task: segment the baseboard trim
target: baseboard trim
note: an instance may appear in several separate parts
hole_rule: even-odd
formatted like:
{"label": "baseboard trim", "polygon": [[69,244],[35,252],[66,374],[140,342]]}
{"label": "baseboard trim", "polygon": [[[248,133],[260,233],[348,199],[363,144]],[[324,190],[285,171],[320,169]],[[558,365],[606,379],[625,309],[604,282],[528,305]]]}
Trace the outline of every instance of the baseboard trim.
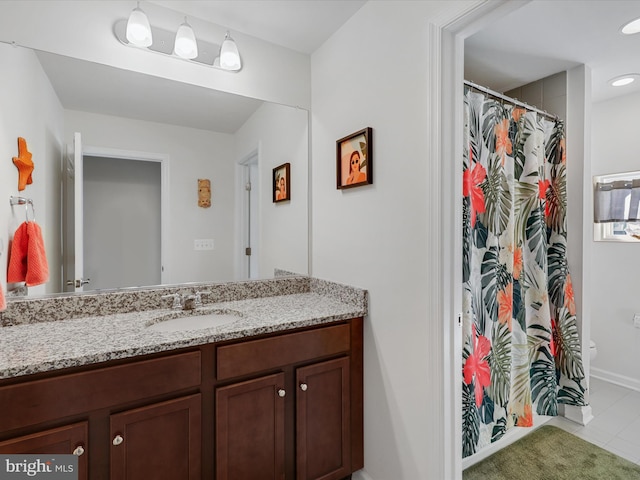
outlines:
{"label": "baseboard trim", "polygon": [[352,480],[373,480],[373,478],[367,474],[364,470],[358,470],[352,474]]}
{"label": "baseboard trim", "polygon": [[592,411],[591,405],[582,406],[564,405],[559,405],[558,409],[560,414],[569,420],[584,426],[588,424],[594,417]]}
{"label": "baseboard trim", "polygon": [[636,391],[640,391],[640,380],[618,374],[591,366],[590,371],[590,376],[611,383],[631,389]]}

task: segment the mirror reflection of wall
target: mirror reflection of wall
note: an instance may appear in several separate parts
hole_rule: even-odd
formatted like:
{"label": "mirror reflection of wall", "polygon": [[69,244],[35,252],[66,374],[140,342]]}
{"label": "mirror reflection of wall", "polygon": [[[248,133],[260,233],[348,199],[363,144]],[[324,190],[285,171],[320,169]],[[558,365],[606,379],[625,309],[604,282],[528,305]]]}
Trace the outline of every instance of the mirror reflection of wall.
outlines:
{"label": "mirror reflection of wall", "polygon": [[640,171],[594,176],[594,241],[614,241],[633,242],[640,241]]}
{"label": "mirror reflection of wall", "polygon": [[[258,152],[258,177],[259,219],[260,277],[271,277],[275,268],[304,274],[308,273],[308,111],[224,93],[225,110],[236,107],[246,115],[234,124],[230,116],[217,120],[227,131],[214,131],[209,127],[196,128],[197,105],[223,94],[208,89],[180,84],[175,89],[185,95],[171,96],[173,82],[137,73],[132,83],[112,88],[104,95],[97,91],[88,99],[90,90],[113,82],[113,73],[133,73],[66,57],[0,44],[0,60],[11,74],[0,77],[0,100],[13,117],[0,128],[0,153],[6,158],[15,157],[17,136],[26,137],[35,162],[34,183],[20,194],[33,199],[45,237],[45,247],[48,253],[51,279],[46,285],[30,289],[29,296],[62,292],[65,280],[61,272],[61,240],[61,187],[66,149],[75,131],[82,132],[85,146],[160,153],[169,156],[168,188],[170,209],[166,222],[170,225],[165,264],[166,283],[239,280],[246,277],[242,217],[244,186],[240,163],[251,152]],[[8,207],[8,195],[18,195],[15,167],[5,161],[0,167],[0,185],[7,194],[7,207],[0,210],[0,222],[10,227],[2,233],[2,258],[6,258],[10,238],[22,212]],[[291,162],[292,181],[296,186],[296,193],[287,209],[275,210],[271,203],[271,168],[285,162]],[[207,209],[197,208],[197,178],[211,178],[212,206]],[[59,83],[83,82],[84,88],[76,87],[73,98],[57,91]],[[195,251],[194,239],[214,239],[214,251]],[[132,117],[131,108],[138,104],[144,106],[152,117]],[[210,106],[201,120],[213,122],[219,109]],[[192,108],[194,118],[179,117],[184,108]],[[163,99],[160,106],[152,93]],[[119,98],[112,97],[115,91],[119,92]]]}

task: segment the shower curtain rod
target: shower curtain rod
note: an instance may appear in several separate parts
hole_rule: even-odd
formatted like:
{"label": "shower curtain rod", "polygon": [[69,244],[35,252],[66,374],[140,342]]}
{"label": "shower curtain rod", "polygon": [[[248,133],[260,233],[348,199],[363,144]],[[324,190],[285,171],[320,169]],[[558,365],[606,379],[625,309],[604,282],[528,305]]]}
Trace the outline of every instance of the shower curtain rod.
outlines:
{"label": "shower curtain rod", "polygon": [[559,120],[559,117],[517,100],[483,86],[479,85],[467,80],[464,80],[464,84],[470,87],[483,92],[489,95],[509,102],[522,107],[528,110],[533,111],[555,121]]}

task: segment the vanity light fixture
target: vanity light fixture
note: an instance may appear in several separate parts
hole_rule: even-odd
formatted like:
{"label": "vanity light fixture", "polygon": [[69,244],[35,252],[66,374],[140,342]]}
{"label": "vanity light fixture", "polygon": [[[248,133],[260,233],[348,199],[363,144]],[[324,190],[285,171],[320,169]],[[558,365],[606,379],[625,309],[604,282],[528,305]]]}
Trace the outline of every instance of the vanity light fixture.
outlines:
{"label": "vanity light fixture", "polygon": [[195,59],[198,55],[198,48],[194,32],[191,26],[187,22],[186,16],[183,24],[181,24],[178,29],[175,40],[174,49],[174,53],[180,57],[187,59]]}
{"label": "vanity light fixture", "polygon": [[131,13],[128,19],[126,27],[126,37],[129,42],[140,47],[148,47],[152,45],[153,41],[151,28],[147,16],[139,7],[139,2],[137,2],[137,6]]}
{"label": "vanity light fixture", "polygon": [[636,77],[638,77],[638,74],[626,74],[610,79],[608,83],[612,86],[615,87],[619,87],[627,85],[635,81]]}
{"label": "vanity light fixture", "polygon": [[124,45],[165,55],[227,71],[238,72],[242,67],[242,63],[238,48],[235,42],[227,31],[221,45],[219,45],[196,39],[193,29],[185,17],[183,22],[175,33],[167,30],[151,26],[146,15],[139,7],[139,1],[137,6],[131,13],[128,20],[119,20],[114,26],[114,33],[117,39]]}
{"label": "vanity light fixture", "polygon": [[631,21],[627,23],[621,27],[621,32],[624,34],[628,35],[635,34],[639,32],[640,32],[640,18]]}

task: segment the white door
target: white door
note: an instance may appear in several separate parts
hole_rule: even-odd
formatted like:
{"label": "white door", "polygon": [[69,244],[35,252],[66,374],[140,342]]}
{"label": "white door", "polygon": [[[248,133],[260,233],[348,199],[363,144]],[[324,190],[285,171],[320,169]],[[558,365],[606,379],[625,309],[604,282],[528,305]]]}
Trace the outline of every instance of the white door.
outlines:
{"label": "white door", "polygon": [[81,134],[76,132],[73,139],[73,143],[68,150],[67,166],[64,180],[66,184],[64,202],[65,222],[64,249],[64,290],[70,292],[83,292],[83,286],[90,280],[84,279],[83,256],[83,156]]}

